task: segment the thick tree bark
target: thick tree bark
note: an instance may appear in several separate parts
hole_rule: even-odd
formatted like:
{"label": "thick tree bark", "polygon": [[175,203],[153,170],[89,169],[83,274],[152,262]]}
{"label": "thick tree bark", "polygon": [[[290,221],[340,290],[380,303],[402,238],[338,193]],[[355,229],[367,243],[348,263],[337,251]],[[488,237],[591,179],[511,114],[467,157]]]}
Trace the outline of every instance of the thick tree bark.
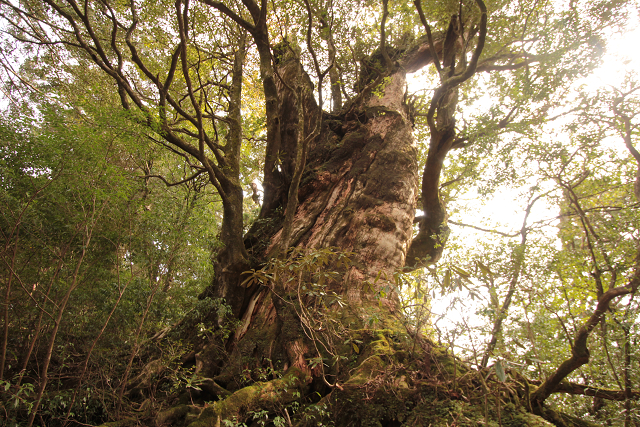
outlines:
{"label": "thick tree bark", "polygon": [[[315,250],[331,247],[352,253],[350,268],[337,280],[331,282],[327,291],[343,296],[357,314],[351,320],[364,325],[366,312],[381,312],[380,318],[383,323],[388,313],[398,311],[398,300],[394,290],[393,274],[404,266],[406,251],[412,238],[418,177],[417,154],[412,134],[412,124],[404,102],[406,85],[404,70],[391,75],[380,96],[369,94],[361,99],[359,104],[349,106],[340,116],[326,116],[319,137],[310,142],[307,165],[300,184],[298,208],[292,222],[290,244],[304,250]],[[280,367],[290,366],[314,376],[318,375],[308,367],[306,359],[319,356],[307,338],[300,317],[283,299],[292,289],[278,283],[271,288],[254,286],[238,289],[245,296],[242,326],[236,333],[233,360],[251,355],[268,358]],[[279,116],[283,118],[281,125],[281,145],[294,147],[298,139],[300,111],[304,110],[304,132],[311,132],[315,125],[313,121],[317,107],[311,93],[304,90],[305,96],[295,96],[287,85],[279,84]],[[246,241],[253,259],[266,260],[265,256],[281,242],[282,232],[278,225],[281,217],[276,216],[255,226]],[[235,370],[232,365],[220,373],[212,362],[215,358],[210,347],[197,355],[198,365],[205,376],[215,376],[219,382],[231,388]],[[277,73],[284,82],[295,81],[299,69],[296,60],[279,63]],[[298,108],[299,99],[304,103],[304,108]]]}
{"label": "thick tree bark", "polygon": [[[355,252],[354,265],[341,284],[336,286],[338,293],[345,295],[352,301],[359,301],[368,297],[361,292],[362,281],[376,277],[381,270],[390,276],[394,270],[403,266],[407,246],[412,236],[412,226],[416,193],[417,153],[413,143],[412,126],[403,103],[405,86],[403,73],[396,73],[385,88],[383,98],[372,94],[355,110],[337,120],[328,120],[321,137],[311,148],[307,168],[300,191],[300,204],[293,224],[291,243],[305,248],[314,249],[335,246],[346,252]],[[271,245],[276,244],[280,237],[279,233],[273,237]]]}
{"label": "thick tree bark", "polygon": [[[408,247],[413,246],[412,256],[423,259],[432,251],[441,252],[443,240],[433,239],[429,230],[444,223],[445,215],[438,189],[443,160],[451,147],[455,136],[453,116],[457,99],[457,86],[472,74],[474,63],[451,72],[435,95],[431,115],[439,114],[432,126],[432,149],[422,179],[422,196],[418,190],[417,151],[412,137],[413,125],[405,100],[406,74],[424,67],[445,50],[449,57],[444,63],[453,70],[453,58],[458,54],[457,41],[458,33],[450,31],[449,35],[423,37],[408,48],[378,50],[368,61],[383,67],[366,67],[358,82],[360,93],[345,106],[339,114],[325,115],[318,137],[310,140],[306,165],[299,187],[297,209],[284,243],[304,252],[333,247],[350,254],[351,264],[346,270],[334,266],[341,279],[330,281],[326,290],[342,297],[349,305],[344,314],[354,326],[366,324],[368,318],[376,317],[380,327],[393,325],[399,306],[393,275],[406,266]],[[250,256],[258,267],[283,244],[282,213],[279,209],[287,205],[287,191],[295,171],[294,155],[315,127],[318,108],[312,94],[310,81],[306,79],[309,90],[296,91],[291,82],[299,81],[299,65],[296,60],[287,59],[290,48],[284,43],[275,49],[273,75],[276,93],[267,88],[268,142],[265,170],[265,201],[259,219],[244,239]],[[231,306],[242,322],[231,342],[232,360],[255,360],[265,357],[280,367],[295,367],[311,377],[317,377],[319,372],[308,367],[306,360],[319,356],[313,333],[288,301],[295,289],[278,281],[263,287],[238,275]],[[196,356],[198,369],[204,374],[231,388],[240,366],[229,363],[220,372],[213,348],[205,348]],[[421,221],[420,238],[427,236],[427,242],[412,243],[415,210],[418,199],[430,219]],[[252,32],[260,54],[264,86],[265,76],[271,78],[265,51],[261,51],[260,33],[254,28]],[[278,153],[279,163],[268,157]],[[273,100],[277,100],[277,110],[272,112]],[[481,45],[474,54],[475,62],[481,50]],[[252,283],[247,287],[238,285]]]}

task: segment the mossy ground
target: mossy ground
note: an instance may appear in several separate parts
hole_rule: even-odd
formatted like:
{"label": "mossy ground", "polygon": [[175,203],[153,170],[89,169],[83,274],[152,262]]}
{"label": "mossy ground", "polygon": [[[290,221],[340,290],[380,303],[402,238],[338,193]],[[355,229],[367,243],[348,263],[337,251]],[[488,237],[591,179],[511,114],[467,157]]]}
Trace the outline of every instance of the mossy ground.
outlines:
{"label": "mossy ground", "polygon": [[[351,340],[340,349],[346,356],[341,368],[330,376],[328,368],[325,380],[319,377],[310,382],[301,372],[290,369],[280,377],[264,382],[256,382],[216,401],[176,404],[143,421],[144,425],[198,427],[241,426],[380,426],[447,426],[548,426],[553,424],[529,412],[520,378],[515,374],[502,383],[493,369],[473,370],[445,350],[424,338],[415,338],[393,329],[361,329],[353,332]],[[579,425],[565,418],[564,425]]]}

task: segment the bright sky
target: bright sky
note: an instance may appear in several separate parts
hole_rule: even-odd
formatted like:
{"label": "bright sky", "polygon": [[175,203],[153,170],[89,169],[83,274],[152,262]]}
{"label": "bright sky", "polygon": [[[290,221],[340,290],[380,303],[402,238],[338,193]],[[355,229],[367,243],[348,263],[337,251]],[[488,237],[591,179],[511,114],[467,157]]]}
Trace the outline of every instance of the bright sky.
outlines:
{"label": "bright sky", "polygon": [[[600,88],[609,86],[618,87],[622,85],[626,73],[640,71],[640,31],[639,16],[636,14],[634,21],[629,23],[630,30],[624,34],[615,34],[611,36],[601,67],[594,71],[591,75],[579,82],[580,85],[584,84],[590,92],[595,92]],[[501,224],[506,226],[502,231],[509,232],[516,231],[521,227],[523,218],[521,206],[516,205],[507,207],[505,203],[505,195],[501,194],[498,200],[485,201],[485,205],[479,208],[478,217],[489,219],[490,223]],[[530,222],[547,217],[546,209],[534,209]]]}
{"label": "bright sky", "polygon": [[[637,73],[640,68],[640,13],[636,13],[628,24],[629,31],[623,34],[612,34],[608,42],[608,47],[601,66],[581,82],[589,92],[595,92],[600,88],[610,86],[617,87],[622,86],[626,73]],[[492,199],[483,199],[480,205],[478,195],[474,193],[463,196],[473,205],[473,212],[457,216],[452,216],[451,220],[498,230],[508,233],[517,232],[523,224],[524,212],[523,201],[517,202],[514,195],[504,192]],[[444,313],[444,318],[438,322],[438,326],[445,335],[456,329],[456,325],[465,323],[471,326],[477,325],[483,320],[474,314],[479,306],[478,302],[470,301],[465,291],[444,296],[437,295],[431,302],[435,319]],[[476,245],[480,242],[492,238],[492,235],[467,228],[451,225],[452,233],[457,233],[456,239],[465,245]],[[528,223],[558,215],[557,208],[551,208],[539,202],[533,210]],[[468,348],[472,345],[468,338],[458,337],[457,344]],[[461,298],[464,302],[464,306],[460,303],[451,304],[455,298]],[[484,342],[476,342],[480,349],[484,348]]]}

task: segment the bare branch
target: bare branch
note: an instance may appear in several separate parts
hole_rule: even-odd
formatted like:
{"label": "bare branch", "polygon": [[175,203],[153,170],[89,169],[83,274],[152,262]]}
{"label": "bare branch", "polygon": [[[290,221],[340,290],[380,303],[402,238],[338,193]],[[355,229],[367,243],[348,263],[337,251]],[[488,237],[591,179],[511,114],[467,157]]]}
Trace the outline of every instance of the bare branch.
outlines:
{"label": "bare branch", "polygon": [[414,4],[417,10],[420,17],[422,23],[425,28],[427,36],[429,50],[430,50],[434,65],[439,75],[442,73],[442,69],[435,46],[430,26],[427,22],[421,4],[421,0],[414,0]]}
{"label": "bare branch", "polygon": [[212,0],[200,0],[205,4],[214,8],[218,10],[227,16],[239,25],[244,28],[252,34],[256,29],[256,27],[245,20],[238,15],[230,9],[223,3],[218,1]]}
{"label": "bare branch", "polygon": [[480,231],[492,233],[511,238],[512,237],[516,237],[521,234],[520,233],[520,232],[510,234],[496,230],[489,229],[480,227],[473,225],[463,223],[450,220],[448,220],[448,223],[464,227],[467,227],[475,229]]}
{"label": "bare branch", "polygon": [[638,274],[640,270],[640,258],[636,258],[636,271],[633,277],[629,281],[627,285],[611,289],[606,292],[599,298],[597,306],[592,314],[579,330],[576,335],[574,344],[571,350],[572,356],[563,362],[550,377],[546,379],[542,385],[532,394],[531,401],[534,407],[541,408],[544,402],[559,386],[565,378],[577,369],[588,362],[590,358],[590,354],[587,345],[587,341],[590,334],[594,327],[601,322],[609,308],[610,302],[615,298],[636,292],[640,282],[640,278]]}
{"label": "bare branch", "polygon": [[161,175],[151,174],[142,176],[139,178],[157,178],[163,181],[167,187],[170,187],[179,185],[191,181],[195,179],[199,176],[206,172],[206,170],[202,169],[201,169],[189,177],[177,182],[170,182],[165,178]]}

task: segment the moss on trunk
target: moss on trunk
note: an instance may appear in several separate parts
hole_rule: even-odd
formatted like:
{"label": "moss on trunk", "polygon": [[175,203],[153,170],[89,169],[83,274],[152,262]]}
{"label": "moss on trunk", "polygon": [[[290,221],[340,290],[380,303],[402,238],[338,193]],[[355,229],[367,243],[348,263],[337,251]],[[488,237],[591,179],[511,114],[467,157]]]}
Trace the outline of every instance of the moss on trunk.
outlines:
{"label": "moss on trunk", "polygon": [[[196,427],[271,425],[316,426],[322,425],[347,426],[478,426],[547,426],[552,424],[540,417],[527,412],[522,385],[514,380],[503,384],[490,368],[479,371],[470,369],[445,350],[425,338],[413,338],[405,332],[392,328],[388,329],[362,329],[352,331],[352,340],[346,343],[342,353],[347,355],[340,368],[327,378],[333,386],[320,387],[298,369],[292,368],[283,373],[282,377],[263,382],[258,381],[214,402],[203,403],[197,410],[188,405],[179,405],[159,413],[151,424]],[[550,412],[548,417],[562,420],[567,425],[583,426],[567,418]]]}

